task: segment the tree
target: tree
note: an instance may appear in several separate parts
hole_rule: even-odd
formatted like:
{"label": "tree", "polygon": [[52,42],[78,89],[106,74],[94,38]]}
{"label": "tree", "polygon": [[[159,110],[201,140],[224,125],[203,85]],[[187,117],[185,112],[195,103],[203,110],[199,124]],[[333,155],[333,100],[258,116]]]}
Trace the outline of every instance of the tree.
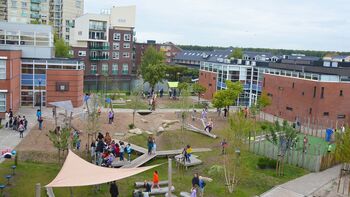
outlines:
{"label": "tree", "polygon": [[232,53],[231,52],[230,58],[241,59],[243,58],[243,50],[240,48],[235,48]]}
{"label": "tree", "polygon": [[137,85],[131,92],[130,100],[130,105],[133,110],[133,120],[132,125],[136,126],[135,125],[135,116],[138,109],[141,101],[141,97],[143,88],[142,85]]}
{"label": "tree", "polygon": [[[261,96],[258,99],[256,104],[252,106],[251,111],[255,118],[255,115],[260,114],[260,112],[268,106],[271,105],[272,102],[270,97],[265,93],[267,92],[262,92]],[[265,114],[264,115],[265,117]]]}
{"label": "tree", "polygon": [[281,126],[277,120],[274,124],[274,125],[270,126],[270,135],[267,135],[267,140],[278,147],[278,157],[276,167],[276,172],[277,176],[285,175],[284,174],[284,158],[286,154],[293,146],[296,142],[298,138],[297,137],[298,132],[285,120],[284,120]]}
{"label": "tree", "polygon": [[215,93],[212,102],[214,107],[218,108],[229,107],[229,106],[234,104],[239,96],[243,90],[243,87],[241,83],[237,81],[238,82],[232,82],[229,80],[227,80],[226,83],[226,89],[220,90]]}
{"label": "tree", "polygon": [[55,34],[54,38],[55,42],[54,44],[55,46],[55,56],[57,57],[68,58],[72,56],[69,53],[70,49],[69,45],[65,43],[65,41],[61,38],[57,38],[59,37]]}
{"label": "tree", "polygon": [[87,113],[88,111],[87,117],[86,130],[88,134],[88,146],[91,139],[91,143],[92,141],[93,136],[99,131],[100,127],[99,114],[98,109],[101,102],[99,96],[96,94],[94,94],[90,96],[89,100],[90,101],[86,100]]}
{"label": "tree", "polygon": [[165,57],[163,52],[158,51],[153,47],[152,46],[147,48],[142,58],[141,67],[141,74],[144,81],[149,83],[152,89],[154,89],[155,85],[163,80],[165,76],[165,67],[164,63]]}
{"label": "tree", "polygon": [[60,130],[54,129],[56,130],[52,131],[50,130],[48,135],[49,139],[53,144],[56,149],[57,149],[58,153],[58,162],[60,165],[61,161],[61,152],[65,153],[63,152],[66,150],[68,150],[68,147],[70,143],[70,135],[71,129],[67,128],[64,128]]}
{"label": "tree", "polygon": [[[345,133],[341,132],[337,132],[335,135],[335,153],[334,151],[336,161],[342,163],[342,167],[340,169],[338,184],[337,188],[338,187],[337,191],[339,192],[340,187],[341,183],[341,179],[344,178],[343,183],[343,188],[346,188],[345,185],[347,181],[348,183],[348,194],[350,190],[350,182],[345,180],[349,178],[348,177],[347,175],[350,168],[350,132],[349,127],[346,127]],[[332,154],[327,155],[330,157],[331,155]],[[344,189],[343,190],[344,193]]]}
{"label": "tree", "polygon": [[198,83],[196,83],[192,85],[192,89],[194,93],[198,95],[198,105],[200,102],[200,98],[201,94],[203,94],[206,90],[206,88]]}

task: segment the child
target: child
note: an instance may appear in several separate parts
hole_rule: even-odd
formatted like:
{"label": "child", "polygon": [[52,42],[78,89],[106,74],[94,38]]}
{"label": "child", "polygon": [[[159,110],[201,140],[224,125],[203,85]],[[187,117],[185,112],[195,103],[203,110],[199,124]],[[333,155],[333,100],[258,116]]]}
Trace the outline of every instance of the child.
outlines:
{"label": "child", "polygon": [[153,140],[153,145],[152,150],[153,154],[156,154],[156,143],[154,137]]}
{"label": "child", "polygon": [[197,197],[197,191],[196,187],[192,187],[191,192],[191,196],[189,197]]}
{"label": "child", "polygon": [[76,145],[76,149],[79,151],[81,143],[81,140],[79,139],[79,135],[77,138]]}
{"label": "child", "polygon": [[126,151],[128,155],[128,161],[130,162],[131,161],[131,157],[132,149],[130,144],[127,144],[126,149]]}
{"label": "child", "polygon": [[213,122],[211,118],[210,120],[207,124],[204,130],[207,131],[207,129],[209,133],[210,133],[213,127]]}
{"label": "child", "polygon": [[153,178],[152,190],[154,187],[155,186],[159,187],[157,188],[160,189],[159,180],[159,178],[158,171],[154,171]]}

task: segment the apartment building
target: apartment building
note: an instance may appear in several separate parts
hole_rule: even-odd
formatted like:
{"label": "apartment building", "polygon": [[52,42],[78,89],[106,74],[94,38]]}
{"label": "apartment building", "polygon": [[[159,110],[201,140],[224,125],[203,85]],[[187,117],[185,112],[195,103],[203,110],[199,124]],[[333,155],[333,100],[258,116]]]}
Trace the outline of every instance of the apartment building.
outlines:
{"label": "apartment building", "polygon": [[58,34],[58,35],[67,41],[68,43],[69,39],[69,34],[70,28],[74,26],[74,22],[77,17],[82,15],[84,10],[84,0],[23,0],[19,1],[15,0],[0,0],[0,21],[5,21],[13,23],[35,23],[48,24],[53,25],[54,29]]}
{"label": "apartment building", "polygon": [[156,43],[156,41],[154,40],[147,40],[147,42],[145,43],[135,43],[135,52],[136,56],[135,63],[137,67],[141,65],[141,63],[142,57],[145,51],[149,46],[153,46],[154,47],[159,51],[160,51],[164,52],[165,58],[165,62],[166,64],[170,64],[173,62],[173,58],[179,53],[183,50],[171,42],[160,43]]}
{"label": "apartment building", "polygon": [[83,75],[84,65],[82,61],[76,59],[58,58],[54,58],[53,41],[53,31],[51,26],[47,25],[22,24],[18,23],[0,22],[0,117],[4,117],[4,112],[11,108],[16,111],[22,106],[46,106],[50,102],[67,100],[71,100],[75,107],[83,105]]}
{"label": "apartment building", "polygon": [[126,6],[124,7],[113,7],[109,12],[101,14],[86,14],[76,19],[74,28],[72,28],[71,35],[70,44],[73,50],[72,53],[76,58],[79,58],[85,62],[84,85],[86,90],[119,89],[129,89],[133,79],[137,76],[136,75],[134,38],[135,16],[136,6]]}

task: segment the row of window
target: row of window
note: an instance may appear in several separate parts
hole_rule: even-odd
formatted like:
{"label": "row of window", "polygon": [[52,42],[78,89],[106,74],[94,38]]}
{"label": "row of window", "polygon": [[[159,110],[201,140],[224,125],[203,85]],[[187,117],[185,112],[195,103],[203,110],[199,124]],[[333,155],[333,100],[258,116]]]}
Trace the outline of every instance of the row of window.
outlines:
{"label": "row of window", "polygon": [[[122,40],[121,39],[121,33],[114,33],[113,36],[113,40],[118,41]],[[125,41],[131,41],[131,34],[123,34],[124,40]]]}
{"label": "row of window", "polygon": [[[113,42],[113,50],[119,50],[120,48],[120,43],[118,42]],[[130,43],[123,43],[123,48],[127,49],[130,48]]]}
{"label": "row of window", "polygon": [[[103,59],[109,59],[109,52],[106,52],[104,51],[100,54],[101,56],[98,55],[99,53],[95,51],[91,51],[90,53],[90,57],[94,58],[95,57],[103,57]],[[112,52],[112,59],[120,59],[120,57],[119,52]],[[123,58],[130,58],[130,53],[128,52],[123,52],[122,55]],[[83,57],[86,56],[86,51],[79,51],[78,53],[78,57],[79,56]]]}
{"label": "row of window", "polygon": [[[101,67],[101,70],[102,74],[108,74],[109,72],[109,64],[105,63],[103,63]],[[112,64],[112,74],[115,75],[119,74],[119,71],[118,64],[114,64],[116,63]],[[129,73],[129,65],[125,63],[126,64],[122,64],[122,74],[125,75]],[[91,64],[91,66],[90,73],[92,74],[96,74],[97,72],[97,64]]]}
{"label": "row of window", "polygon": [[[344,114],[338,114],[337,117],[339,119],[345,119],[346,115]],[[288,106],[286,108],[287,111],[293,111],[293,108]],[[329,116],[329,112],[323,112],[323,116]],[[309,113],[311,116],[312,112],[312,108],[309,108]]]}

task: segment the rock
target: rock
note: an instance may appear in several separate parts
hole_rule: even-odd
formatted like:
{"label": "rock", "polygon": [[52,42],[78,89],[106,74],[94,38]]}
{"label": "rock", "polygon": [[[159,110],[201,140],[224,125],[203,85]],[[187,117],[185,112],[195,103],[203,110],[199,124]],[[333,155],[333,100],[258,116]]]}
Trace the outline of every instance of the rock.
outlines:
{"label": "rock", "polygon": [[142,130],[138,128],[133,129],[129,130],[129,133],[135,134],[139,135],[142,134]]}
{"label": "rock", "polygon": [[159,127],[157,131],[158,133],[161,132],[165,131],[166,130],[162,127]]}
{"label": "rock", "polygon": [[115,136],[125,136],[125,133],[119,132],[114,133]]}
{"label": "rock", "polygon": [[179,120],[164,120],[163,119],[162,124],[173,125],[171,124],[179,123]]}
{"label": "rock", "polygon": [[153,133],[149,131],[145,130],[144,132],[149,135],[152,135]]}
{"label": "rock", "polygon": [[143,123],[147,123],[149,122],[145,119],[141,118],[141,120]]}
{"label": "rock", "polygon": [[167,123],[163,123],[162,126],[163,128],[167,128],[169,125]]}

